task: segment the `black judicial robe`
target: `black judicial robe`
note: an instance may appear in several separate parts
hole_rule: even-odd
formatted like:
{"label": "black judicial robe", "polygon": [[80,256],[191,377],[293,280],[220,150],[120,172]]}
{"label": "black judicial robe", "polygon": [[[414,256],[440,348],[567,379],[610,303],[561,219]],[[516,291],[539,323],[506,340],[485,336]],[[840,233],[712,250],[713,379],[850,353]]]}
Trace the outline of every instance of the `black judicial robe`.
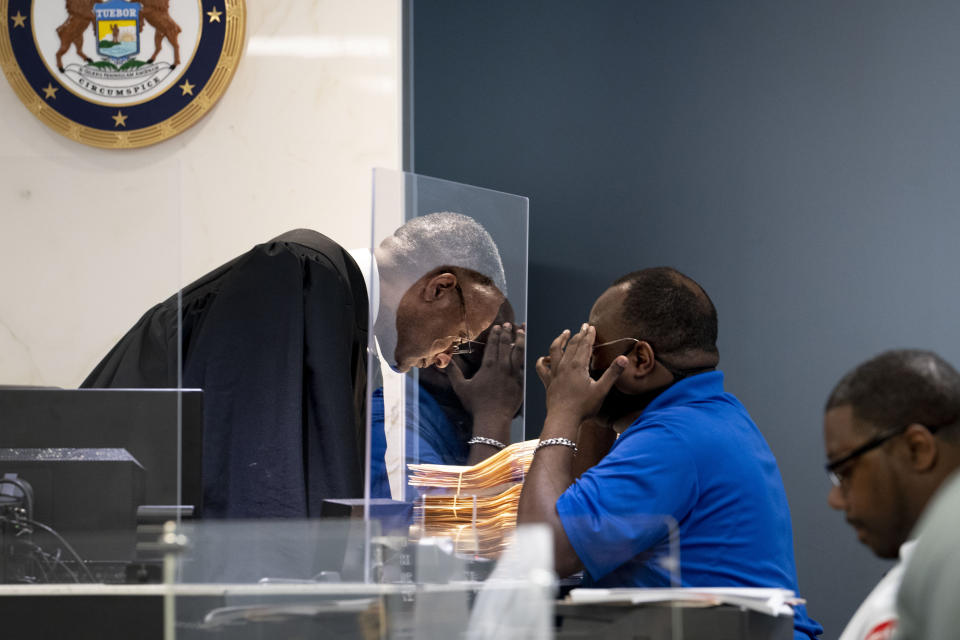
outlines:
{"label": "black judicial robe", "polygon": [[[365,432],[366,356],[368,325],[368,300],[363,275],[346,250],[316,231],[302,229],[289,232],[254,248],[182,289],[183,388],[203,389],[204,417],[203,450],[204,517],[245,518],[317,516],[324,498],[362,498]],[[100,388],[177,388],[177,294],[149,310],[107,355],[80,386]]]}

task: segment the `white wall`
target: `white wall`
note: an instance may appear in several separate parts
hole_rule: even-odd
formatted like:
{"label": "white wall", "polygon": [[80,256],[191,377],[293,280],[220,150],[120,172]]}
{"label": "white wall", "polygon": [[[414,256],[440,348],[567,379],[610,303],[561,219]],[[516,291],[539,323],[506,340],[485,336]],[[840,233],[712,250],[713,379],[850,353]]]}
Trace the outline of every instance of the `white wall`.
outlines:
{"label": "white wall", "polygon": [[48,129],[25,108],[5,81],[0,81],[0,357],[0,384],[75,386],[146,309],[190,281],[254,245],[291,228],[310,226],[346,246],[368,246],[370,230],[371,171],[374,166],[401,168],[401,11],[397,0],[247,0],[246,50],[230,86],[215,108],[193,128],[158,145],[136,150],[100,150],[73,142]]}

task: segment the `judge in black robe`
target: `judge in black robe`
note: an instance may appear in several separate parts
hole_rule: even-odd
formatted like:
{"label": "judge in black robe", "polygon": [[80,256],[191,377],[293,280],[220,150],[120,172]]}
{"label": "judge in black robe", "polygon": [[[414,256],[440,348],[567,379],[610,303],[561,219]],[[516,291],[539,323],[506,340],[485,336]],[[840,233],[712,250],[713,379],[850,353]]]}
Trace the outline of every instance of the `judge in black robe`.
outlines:
{"label": "judge in black robe", "polygon": [[204,516],[229,518],[306,517],[319,515],[324,498],[362,498],[365,437],[366,358],[368,334],[368,296],[361,271],[345,249],[317,232],[302,229],[289,232],[253,249],[206,275],[147,312],[83,382],[82,387],[143,388],[174,388],[178,386],[177,309],[182,317],[182,388],[202,388],[204,409],[203,456]]}

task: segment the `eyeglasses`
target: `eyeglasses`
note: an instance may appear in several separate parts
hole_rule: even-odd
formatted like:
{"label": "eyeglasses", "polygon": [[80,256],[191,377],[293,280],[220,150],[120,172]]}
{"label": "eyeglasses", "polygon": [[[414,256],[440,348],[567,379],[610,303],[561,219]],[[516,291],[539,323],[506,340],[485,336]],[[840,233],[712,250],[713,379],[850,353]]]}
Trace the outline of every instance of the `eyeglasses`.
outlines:
{"label": "eyeglasses", "polygon": [[453,350],[449,352],[449,355],[463,355],[472,354],[474,351],[474,345],[484,346],[487,343],[481,341],[465,339],[461,339],[452,345]]}
{"label": "eyeglasses", "polygon": [[462,328],[460,337],[455,340],[451,346],[452,350],[448,352],[451,355],[463,355],[472,353],[474,344],[481,345],[485,343],[469,339],[467,336],[469,335],[467,323],[465,299],[461,286],[458,281],[454,286],[459,295]]}
{"label": "eyeglasses", "polygon": [[597,356],[597,350],[619,343],[627,343],[625,348],[622,353],[618,353],[617,356],[623,355],[627,355],[640,340],[636,338],[623,338],[615,340],[592,346],[591,359],[589,365],[590,369],[593,370],[597,369],[595,361]]}
{"label": "eyeglasses", "polygon": [[[918,423],[909,423],[909,424],[886,431],[837,459],[826,464],[825,468],[833,486],[842,488],[849,474],[850,469],[840,470],[841,467],[853,460],[878,447],[887,441],[903,433],[912,425]],[[922,425],[929,433],[934,434],[940,429],[948,427],[958,423],[954,422],[946,425]]]}
{"label": "eyeglasses", "polygon": [[[842,466],[872,450],[880,446],[889,440],[904,433],[910,424],[892,429],[882,433],[846,454],[837,459],[827,463],[825,467],[832,484],[836,487],[842,487],[847,476],[849,470],[843,471],[839,470]],[[931,432],[936,430],[932,427]]]}

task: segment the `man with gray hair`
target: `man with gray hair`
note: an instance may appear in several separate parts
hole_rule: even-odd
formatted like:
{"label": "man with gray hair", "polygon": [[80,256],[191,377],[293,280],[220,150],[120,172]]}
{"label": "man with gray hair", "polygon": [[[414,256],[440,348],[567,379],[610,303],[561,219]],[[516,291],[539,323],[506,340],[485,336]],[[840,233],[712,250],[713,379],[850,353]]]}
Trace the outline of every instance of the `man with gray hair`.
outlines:
{"label": "man with gray hair", "polygon": [[844,640],[888,640],[898,624],[894,600],[914,546],[915,529],[929,502],[948,476],[960,467],[960,374],[937,354],[929,351],[902,349],[884,352],[856,367],[839,381],[827,400],[824,421],[824,435],[827,461],[826,468],[833,485],[828,495],[828,505],[845,513],[846,520],[855,530],[859,540],[881,558],[901,558],[899,562],[878,584],[854,614],[840,638]]}
{"label": "man with gray hair", "polygon": [[201,388],[204,393],[203,457],[204,516],[228,518],[297,517],[318,516],[326,498],[357,498],[363,495],[369,310],[373,307],[380,344],[391,365],[399,370],[447,363],[460,342],[476,338],[493,320],[504,298],[505,279],[497,247],[484,228],[467,216],[445,212],[411,220],[376,248],[376,269],[367,253],[364,272],[346,250],[320,233],[300,228],[263,243],[207,274],[148,311],[86,378],[83,387],[142,388]]}
{"label": "man with gray hair", "polygon": [[375,331],[383,355],[394,369],[403,372],[415,367],[448,366],[452,352],[459,343],[474,339],[492,323],[507,293],[504,270],[499,252],[490,234],[472,218],[458,213],[440,212],[415,218],[398,228],[394,234],[386,238],[374,252],[379,284],[379,311],[375,315]]}

